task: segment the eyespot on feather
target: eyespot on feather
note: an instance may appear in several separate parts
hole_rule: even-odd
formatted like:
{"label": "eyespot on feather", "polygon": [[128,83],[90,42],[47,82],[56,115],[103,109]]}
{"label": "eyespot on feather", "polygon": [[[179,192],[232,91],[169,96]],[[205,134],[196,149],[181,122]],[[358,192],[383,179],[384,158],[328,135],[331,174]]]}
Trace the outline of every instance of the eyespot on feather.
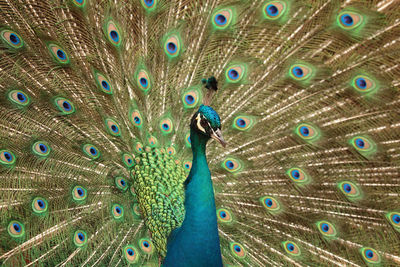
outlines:
{"label": "eyespot on feather", "polygon": [[337,21],[339,26],[343,29],[348,30],[352,30],[360,26],[363,22],[363,16],[355,12],[347,11],[346,11],[339,13],[339,15],[337,17]]}
{"label": "eyespot on feather", "polygon": [[7,96],[9,100],[13,103],[18,105],[19,106],[24,107],[30,104],[30,98],[27,94],[20,90],[13,90],[9,92]]}
{"label": "eyespot on feather", "polygon": [[84,8],[86,4],[86,0],[71,0],[74,5],[80,8]]}
{"label": "eyespot on feather", "polygon": [[148,143],[150,146],[151,147],[156,147],[158,145],[158,141],[156,137],[152,136],[151,135],[148,139]]}
{"label": "eyespot on feather", "polygon": [[376,144],[369,138],[362,136],[355,136],[349,141],[353,148],[361,154],[365,156],[369,156],[374,154],[376,151]]}
{"label": "eyespot on feather", "polygon": [[14,238],[22,238],[25,234],[25,229],[24,224],[16,220],[13,220],[9,222],[7,229],[9,235]]}
{"label": "eyespot on feather", "polygon": [[85,231],[81,230],[77,230],[74,234],[73,240],[76,247],[82,247],[86,245],[87,243],[87,233]]}
{"label": "eyespot on feather", "polygon": [[292,241],[285,241],[281,243],[285,251],[290,255],[295,256],[299,256],[301,255],[301,251],[298,245]]}
{"label": "eyespot on feather", "polygon": [[86,155],[92,159],[98,159],[100,157],[100,153],[98,149],[93,145],[89,144],[85,144],[83,147],[83,151]]}
{"label": "eyespot on feather", "polygon": [[307,80],[312,76],[313,72],[312,68],[309,66],[302,64],[293,64],[290,68],[289,73],[290,77],[295,80],[298,81],[303,81]]}
{"label": "eyespot on feather", "polygon": [[184,108],[188,109],[189,108],[194,108],[200,103],[202,96],[202,94],[200,90],[196,87],[192,87],[190,88],[182,94],[182,100]]}
{"label": "eyespot on feather", "polygon": [[230,244],[230,248],[232,255],[238,259],[243,259],[245,258],[247,253],[243,246],[239,243],[235,242],[231,242]]}
{"label": "eyespot on feather", "polygon": [[224,9],[220,9],[215,12],[212,17],[212,24],[216,30],[224,30],[228,28],[231,24],[233,20],[233,15],[234,17],[233,10],[230,8],[222,8]]}
{"label": "eyespot on feather", "polygon": [[267,2],[263,7],[263,12],[264,18],[268,19],[269,20],[276,20],[283,16],[285,14],[287,7],[286,3],[283,1],[270,1],[272,2]]}
{"label": "eyespot on feather", "polygon": [[221,208],[217,210],[217,218],[219,222],[226,223],[231,223],[233,220],[232,216],[229,210],[228,210],[224,208]]}
{"label": "eyespot on feather", "polygon": [[372,92],[376,90],[378,86],[377,87],[377,82],[373,79],[367,76],[363,75],[358,75],[354,77],[352,81],[352,85],[355,90],[362,93],[368,93]]}
{"label": "eyespot on feather", "polygon": [[154,250],[153,244],[151,240],[147,238],[143,238],[138,241],[138,243],[139,247],[143,253],[147,254],[151,254],[155,251]]}
{"label": "eyespot on feather", "polygon": [[87,197],[87,191],[84,187],[80,186],[75,186],[71,191],[73,199],[74,200],[78,202],[83,202]]}
{"label": "eyespot on feather", "polygon": [[190,170],[192,166],[192,162],[191,160],[187,160],[183,162],[183,167],[186,171],[190,171]]}
{"label": "eyespot on feather", "polygon": [[107,118],[105,121],[105,125],[109,133],[114,136],[120,136],[121,134],[120,128],[118,123],[114,120],[110,118]]}
{"label": "eyespot on feather", "polygon": [[122,206],[118,204],[113,204],[115,205],[112,205],[111,211],[111,215],[112,215],[114,219],[118,220],[122,219],[124,215],[124,211]]}
{"label": "eyespot on feather", "polygon": [[190,132],[188,132],[185,137],[185,143],[186,147],[187,147],[191,148],[191,145]]}
{"label": "eyespot on feather", "polygon": [[71,114],[75,112],[75,108],[73,104],[68,100],[65,98],[61,97],[57,97],[56,99],[55,97],[54,103],[59,111],[61,111],[62,116],[63,115],[67,115]]}
{"label": "eyespot on feather", "polygon": [[48,142],[40,141],[36,141],[32,146],[32,152],[37,156],[42,157],[46,157],[50,154],[51,150],[50,146],[46,143]]}
{"label": "eyespot on feather", "polygon": [[13,31],[9,29],[2,29],[0,33],[1,40],[2,40],[4,44],[5,44],[10,48],[15,49],[19,49],[23,47],[24,46],[24,42],[20,35],[14,31]]}
{"label": "eyespot on feather", "polygon": [[113,89],[111,84],[108,78],[103,74],[97,71],[94,71],[94,74],[97,85],[99,89],[103,92],[107,94],[113,94]]}
{"label": "eyespot on feather", "polygon": [[302,169],[296,167],[290,169],[286,172],[290,179],[297,184],[301,185],[304,184],[308,184],[311,180],[307,173],[302,170]]}
{"label": "eyespot on feather", "polygon": [[129,264],[132,264],[137,262],[139,258],[139,255],[136,249],[133,245],[128,245],[123,248],[123,253],[124,257]]}
{"label": "eyespot on feather", "polygon": [[241,162],[239,160],[229,157],[222,162],[222,167],[226,170],[231,173],[236,173],[242,170],[243,167]]}
{"label": "eyespot on feather", "polygon": [[368,264],[377,264],[381,263],[381,257],[377,251],[372,248],[368,247],[364,247],[360,249],[360,252],[362,256],[364,261]]}
{"label": "eyespot on feather", "polygon": [[0,164],[1,164],[5,166],[10,166],[16,163],[16,158],[14,154],[9,150],[0,150]]}
{"label": "eyespot on feather", "polygon": [[118,176],[119,177],[115,177],[115,184],[117,187],[119,189],[124,192],[126,191],[128,187],[128,183],[126,179],[124,177]]}
{"label": "eyespot on feather", "polygon": [[275,198],[271,196],[265,196],[261,198],[260,197],[260,201],[265,208],[270,212],[272,213],[276,213],[280,211],[281,211],[281,206],[278,200]]}
{"label": "eyespot on feather", "polygon": [[35,197],[32,201],[32,202],[31,206],[34,213],[37,214],[42,214],[47,212],[48,208],[48,204],[47,200],[41,197]]}
{"label": "eyespot on feather", "polygon": [[359,187],[352,182],[350,181],[342,181],[338,183],[337,186],[342,193],[344,194],[347,199],[351,201],[355,201],[361,199],[362,197],[362,193]]}
{"label": "eyespot on feather", "polygon": [[333,224],[327,221],[323,220],[316,222],[316,224],[317,228],[322,235],[327,238],[332,238],[336,237],[337,233],[337,232]]}
{"label": "eyespot on feather", "polygon": [[68,65],[70,62],[69,56],[68,55],[62,47],[58,45],[53,43],[49,43],[48,46],[48,48],[54,60],[61,65]]}
{"label": "eyespot on feather", "polygon": [[142,117],[139,111],[137,110],[133,110],[131,113],[131,121],[133,124],[135,126],[140,129],[141,129],[142,125],[143,125],[142,118]]}
{"label": "eyespot on feather", "polygon": [[306,141],[313,142],[319,139],[320,137],[319,129],[312,125],[307,123],[302,123],[298,125],[297,126],[295,130],[296,134],[302,139]]}
{"label": "eyespot on feather", "polygon": [[149,11],[153,11],[156,7],[158,0],[141,0],[141,3],[144,8]]}
{"label": "eyespot on feather", "polygon": [[140,142],[136,142],[135,147],[136,152],[141,153],[143,152],[143,144]]}
{"label": "eyespot on feather", "polygon": [[390,224],[394,227],[394,229],[400,232],[400,213],[398,212],[389,212],[385,214],[386,219],[388,220]]}
{"label": "eyespot on feather", "polygon": [[137,84],[140,90],[141,90],[145,93],[147,93],[151,88],[151,82],[148,72],[144,70],[140,70],[137,75]]}
{"label": "eyespot on feather", "polygon": [[121,32],[120,32],[119,28],[114,21],[110,20],[108,20],[108,21],[105,25],[105,34],[108,41],[117,48],[121,46],[122,40]]}
{"label": "eyespot on feather", "polygon": [[227,68],[225,72],[226,82],[231,83],[237,83],[241,81],[245,75],[247,70],[245,65],[239,64],[235,64],[237,65],[233,65]]}
{"label": "eyespot on feather", "polygon": [[136,219],[140,219],[141,217],[140,208],[138,204],[139,203],[134,203],[132,207],[132,211],[133,215]]}
{"label": "eyespot on feather", "polygon": [[168,155],[175,155],[176,153],[176,151],[174,147],[172,146],[171,146],[167,148],[166,151]]}
{"label": "eyespot on feather", "polygon": [[173,123],[171,119],[170,118],[166,118],[161,120],[159,125],[160,129],[163,134],[170,134],[173,130]]}
{"label": "eyespot on feather", "polygon": [[122,157],[123,162],[126,167],[129,168],[133,167],[134,165],[134,159],[133,155],[126,153],[124,153]]}
{"label": "eyespot on feather", "polygon": [[247,131],[251,129],[254,125],[255,122],[253,118],[249,116],[241,115],[237,116],[236,116],[233,122],[233,128],[237,130],[243,131]]}
{"label": "eyespot on feather", "polygon": [[171,58],[175,58],[175,57],[179,56],[179,55],[181,51],[181,41],[179,36],[175,34],[173,34],[168,37],[167,37],[165,42],[164,43],[164,50],[167,56]]}

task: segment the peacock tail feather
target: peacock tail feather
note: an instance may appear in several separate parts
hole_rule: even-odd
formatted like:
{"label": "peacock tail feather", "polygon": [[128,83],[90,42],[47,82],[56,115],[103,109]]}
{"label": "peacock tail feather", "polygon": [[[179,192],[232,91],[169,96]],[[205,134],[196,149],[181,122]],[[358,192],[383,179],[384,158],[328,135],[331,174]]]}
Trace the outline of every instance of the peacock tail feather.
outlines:
{"label": "peacock tail feather", "polygon": [[[300,0],[200,0],[138,0],[132,1],[56,0],[51,1],[17,0],[0,0],[0,266],[159,266],[165,256],[169,234],[180,227],[185,217],[185,181],[193,164],[189,127],[190,119],[202,103],[211,99],[203,88],[202,79],[215,75],[219,88],[210,105],[218,112],[228,146],[224,149],[212,141],[208,146],[207,157],[213,183],[222,257],[225,266],[400,266],[400,2],[395,0]],[[192,252],[202,257],[202,248],[194,248]]]}

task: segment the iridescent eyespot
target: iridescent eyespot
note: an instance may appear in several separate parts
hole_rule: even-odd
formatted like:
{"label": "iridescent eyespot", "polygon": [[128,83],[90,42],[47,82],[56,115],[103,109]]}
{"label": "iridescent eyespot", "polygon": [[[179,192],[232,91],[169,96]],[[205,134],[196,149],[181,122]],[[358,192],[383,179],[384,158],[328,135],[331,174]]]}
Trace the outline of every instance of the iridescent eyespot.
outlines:
{"label": "iridescent eyespot", "polygon": [[233,221],[233,219],[230,212],[227,209],[221,208],[217,210],[217,217],[219,222],[225,223],[229,223]]}
{"label": "iridescent eyespot", "polygon": [[120,128],[118,123],[112,119],[110,118],[109,118],[105,120],[105,124],[106,128],[111,135],[116,136],[120,136],[121,134]]}
{"label": "iridescent eyespot", "polygon": [[298,136],[304,140],[311,142],[318,140],[320,137],[319,129],[312,125],[307,123],[302,123],[296,126],[295,132]]}
{"label": "iridescent eyespot", "polygon": [[129,168],[133,167],[134,163],[134,158],[131,154],[125,153],[124,153],[122,157],[123,162],[126,167]]}
{"label": "iridescent eyespot", "polygon": [[246,257],[246,251],[242,245],[236,242],[231,242],[230,245],[230,249],[233,256],[239,259],[242,259]]}
{"label": "iridescent eyespot", "polygon": [[183,167],[186,171],[190,171],[190,170],[192,166],[192,161],[188,160],[184,162],[183,163]]}
{"label": "iridescent eyespot", "polygon": [[182,95],[182,101],[185,109],[186,108],[193,108],[197,106],[200,101],[202,97],[202,94],[198,87],[192,87],[187,91],[185,91]]}
{"label": "iridescent eyespot", "polygon": [[98,88],[102,91],[107,94],[111,94],[113,93],[113,89],[111,84],[108,78],[103,74],[97,71],[94,71],[94,75]]}
{"label": "iridescent eyespot", "polygon": [[135,203],[132,207],[132,211],[134,216],[136,219],[140,219],[141,217],[140,208],[138,204],[139,203]]}
{"label": "iridescent eyespot", "polygon": [[165,42],[164,43],[164,50],[168,57],[172,58],[176,57],[180,54],[181,48],[181,41],[179,36],[175,34],[173,34],[168,37],[167,37]]}
{"label": "iridescent eyespot", "polygon": [[270,2],[267,2],[263,7],[263,13],[265,18],[271,20],[275,20],[279,18],[285,13],[286,9],[286,3],[282,1],[274,1]]}
{"label": "iridescent eyespot", "polygon": [[281,243],[283,247],[287,253],[293,256],[299,256],[301,255],[301,251],[297,244],[291,241],[285,241]]}
{"label": "iridescent eyespot", "polygon": [[1,40],[9,47],[15,49],[19,49],[23,47],[24,45],[23,39],[21,38],[19,34],[13,31],[7,29],[3,29],[0,33]]}
{"label": "iridescent eyespot", "polygon": [[20,90],[13,90],[8,93],[8,98],[11,102],[20,106],[25,106],[29,105],[30,101],[30,100],[29,96]]}
{"label": "iridescent eyespot", "polygon": [[245,65],[241,64],[236,64],[238,65],[233,65],[227,68],[225,72],[226,81],[230,83],[237,83],[241,81],[245,75],[247,69]]}
{"label": "iridescent eyespot", "polygon": [[360,153],[365,156],[368,156],[374,154],[376,151],[376,144],[370,139],[366,137],[360,136],[355,136],[350,140],[350,144]]}
{"label": "iridescent eyespot", "polygon": [[378,86],[376,82],[371,78],[364,75],[357,75],[359,76],[355,76],[352,81],[352,85],[354,89],[362,93],[368,93],[376,90]]}
{"label": "iridescent eyespot", "polygon": [[128,245],[123,248],[123,254],[126,260],[129,264],[132,264],[137,262],[139,258],[139,255],[135,247],[131,245]]}
{"label": "iridescent eyespot", "polygon": [[167,148],[166,151],[168,155],[175,155],[176,153],[176,151],[174,147],[172,146],[171,146]]}
{"label": "iridescent eyespot", "polygon": [[80,202],[84,201],[87,197],[87,191],[84,187],[80,186],[75,186],[72,190],[72,194],[73,200]]}
{"label": "iridescent eyespot", "polygon": [[117,219],[122,219],[124,215],[124,211],[122,206],[118,204],[114,204],[111,209],[111,213],[114,219],[119,220]]}
{"label": "iridescent eyespot", "polygon": [[262,204],[268,211],[272,213],[276,213],[280,211],[281,211],[281,206],[277,199],[271,196],[265,196],[259,199]]}
{"label": "iridescent eyespot", "polygon": [[347,30],[351,30],[356,28],[360,26],[363,22],[363,17],[359,14],[355,12],[349,12],[345,11],[340,13],[337,18],[338,25],[343,29]]}
{"label": "iridescent eyespot", "polygon": [[141,128],[143,123],[142,122],[142,117],[138,110],[133,110],[131,113],[131,121],[135,127]]}
{"label": "iridescent eyespot", "polygon": [[159,0],[141,0],[141,2],[144,8],[146,8],[146,10],[150,11],[154,10],[157,4],[157,1]]}
{"label": "iridescent eyespot", "polygon": [[141,238],[138,243],[139,247],[143,253],[148,254],[152,254],[154,250],[153,244],[150,239],[146,238]]}
{"label": "iridescent eyespot", "polygon": [[72,3],[76,6],[80,8],[83,8],[86,4],[86,0],[72,0]]}
{"label": "iridescent eyespot", "polygon": [[139,88],[140,89],[145,93],[147,93],[151,88],[151,81],[148,73],[144,70],[140,70],[137,75],[137,84]]}
{"label": "iridescent eyespot", "polygon": [[73,240],[76,247],[82,247],[87,244],[87,233],[85,231],[81,230],[77,230],[74,234]]}
{"label": "iridescent eyespot", "polygon": [[125,179],[122,177],[116,177],[115,179],[115,183],[118,189],[120,189],[122,191],[126,191],[128,187],[128,183],[127,183],[126,179]]}
{"label": "iridescent eyespot", "polygon": [[185,142],[186,146],[190,148],[191,146],[190,132],[188,132],[185,137]]}
{"label": "iridescent eyespot", "polygon": [[136,142],[135,147],[136,152],[140,153],[143,152],[143,144],[139,142]]}
{"label": "iridescent eyespot", "polygon": [[312,68],[306,65],[302,64],[295,64],[291,66],[289,72],[290,77],[291,77],[295,80],[299,81],[303,81],[308,79],[312,76],[313,72]]}
{"label": "iridescent eyespot", "polygon": [[34,154],[40,157],[47,157],[50,153],[51,150],[47,142],[41,141],[36,141],[32,146],[32,150]]}
{"label": "iridescent eyespot", "polygon": [[236,116],[233,122],[233,128],[237,130],[243,131],[247,131],[253,126],[255,121],[254,120],[252,117],[243,115]]}
{"label": "iridescent eyespot", "polygon": [[381,263],[381,258],[377,251],[369,247],[364,247],[360,249],[360,252],[362,256],[364,261],[368,264],[377,264]]}
{"label": "iridescent eyespot", "polygon": [[32,208],[33,212],[37,214],[41,214],[45,213],[48,209],[48,204],[47,200],[41,197],[35,197],[32,202]]}
{"label": "iridescent eyespot", "polygon": [[54,103],[59,111],[61,111],[61,114],[66,115],[71,114],[75,112],[75,108],[73,104],[68,100],[62,97],[57,97],[56,99],[55,97]]}
{"label": "iridescent eyespot", "polygon": [[319,221],[315,223],[319,231],[323,236],[328,238],[332,238],[336,237],[337,233],[336,229],[335,229],[334,225],[327,221]]}
{"label": "iridescent eyespot", "polygon": [[113,45],[117,47],[119,47],[120,46],[122,42],[122,38],[121,33],[118,27],[112,20],[108,20],[104,27],[104,32],[108,41]]}
{"label": "iridescent eyespot", "polygon": [[85,144],[83,147],[83,152],[88,156],[93,159],[96,159],[100,157],[100,153],[98,149],[93,145],[89,144]]}
{"label": "iridescent eyespot", "polygon": [[150,136],[148,139],[148,145],[149,143],[150,147],[154,147],[158,145],[158,141],[157,138],[153,137],[155,136]]}
{"label": "iridescent eyespot", "polygon": [[241,162],[239,160],[229,157],[222,162],[222,167],[229,172],[234,173],[238,172],[243,169],[241,168],[243,167]]}
{"label": "iridescent eyespot", "polygon": [[20,222],[15,220],[12,220],[8,225],[7,230],[10,236],[14,238],[20,238],[24,236],[25,234],[25,229],[24,225]]}
{"label": "iridescent eyespot", "polygon": [[298,168],[291,168],[286,172],[287,174],[291,179],[291,180],[300,185],[309,183],[311,180],[310,178],[302,169]]}
{"label": "iridescent eyespot", "polygon": [[337,185],[340,190],[349,200],[354,201],[362,198],[362,193],[359,187],[354,184],[353,182],[349,181],[342,181],[337,184]]}
{"label": "iridescent eyespot", "polygon": [[163,134],[170,134],[173,130],[173,124],[171,119],[170,118],[166,118],[161,120],[159,125],[160,129]]}
{"label": "iridescent eyespot", "polygon": [[59,45],[53,43],[49,43],[51,44],[48,44],[48,48],[54,60],[58,63],[62,65],[66,65],[70,63],[69,57],[68,56],[64,49],[59,46]]}
{"label": "iridescent eyespot", "polygon": [[400,232],[400,213],[398,212],[390,212],[385,215],[387,220],[388,220],[395,229],[396,230]]}
{"label": "iridescent eyespot", "polygon": [[225,9],[221,9],[215,12],[212,18],[212,23],[215,29],[221,29],[219,30],[227,29],[230,25],[232,23],[233,17],[233,10],[229,8],[223,8]]}
{"label": "iridescent eyespot", "polygon": [[15,155],[10,151],[8,150],[0,150],[0,164],[7,166],[13,165],[15,163],[16,159]]}

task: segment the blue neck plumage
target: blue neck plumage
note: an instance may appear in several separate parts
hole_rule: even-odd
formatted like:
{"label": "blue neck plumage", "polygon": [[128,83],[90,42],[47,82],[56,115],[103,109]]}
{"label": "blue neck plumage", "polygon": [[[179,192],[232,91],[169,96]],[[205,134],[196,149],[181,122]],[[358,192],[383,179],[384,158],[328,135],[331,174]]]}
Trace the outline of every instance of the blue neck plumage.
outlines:
{"label": "blue neck plumage", "polygon": [[193,155],[192,167],[186,182],[185,210],[186,212],[184,221],[181,227],[172,233],[167,246],[167,255],[164,262],[164,266],[222,266],[222,262],[219,239],[214,195],[211,177],[206,158],[206,144],[209,138],[199,133],[195,130],[191,128],[191,140]]}

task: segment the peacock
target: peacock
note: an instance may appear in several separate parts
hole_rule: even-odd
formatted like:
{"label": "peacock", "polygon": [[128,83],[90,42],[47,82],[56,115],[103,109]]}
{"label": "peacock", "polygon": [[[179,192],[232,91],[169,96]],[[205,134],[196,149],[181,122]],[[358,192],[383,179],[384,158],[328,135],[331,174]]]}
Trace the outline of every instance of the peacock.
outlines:
{"label": "peacock", "polygon": [[366,266],[400,266],[400,0],[131,0],[127,1],[107,0],[0,0],[0,266]]}

